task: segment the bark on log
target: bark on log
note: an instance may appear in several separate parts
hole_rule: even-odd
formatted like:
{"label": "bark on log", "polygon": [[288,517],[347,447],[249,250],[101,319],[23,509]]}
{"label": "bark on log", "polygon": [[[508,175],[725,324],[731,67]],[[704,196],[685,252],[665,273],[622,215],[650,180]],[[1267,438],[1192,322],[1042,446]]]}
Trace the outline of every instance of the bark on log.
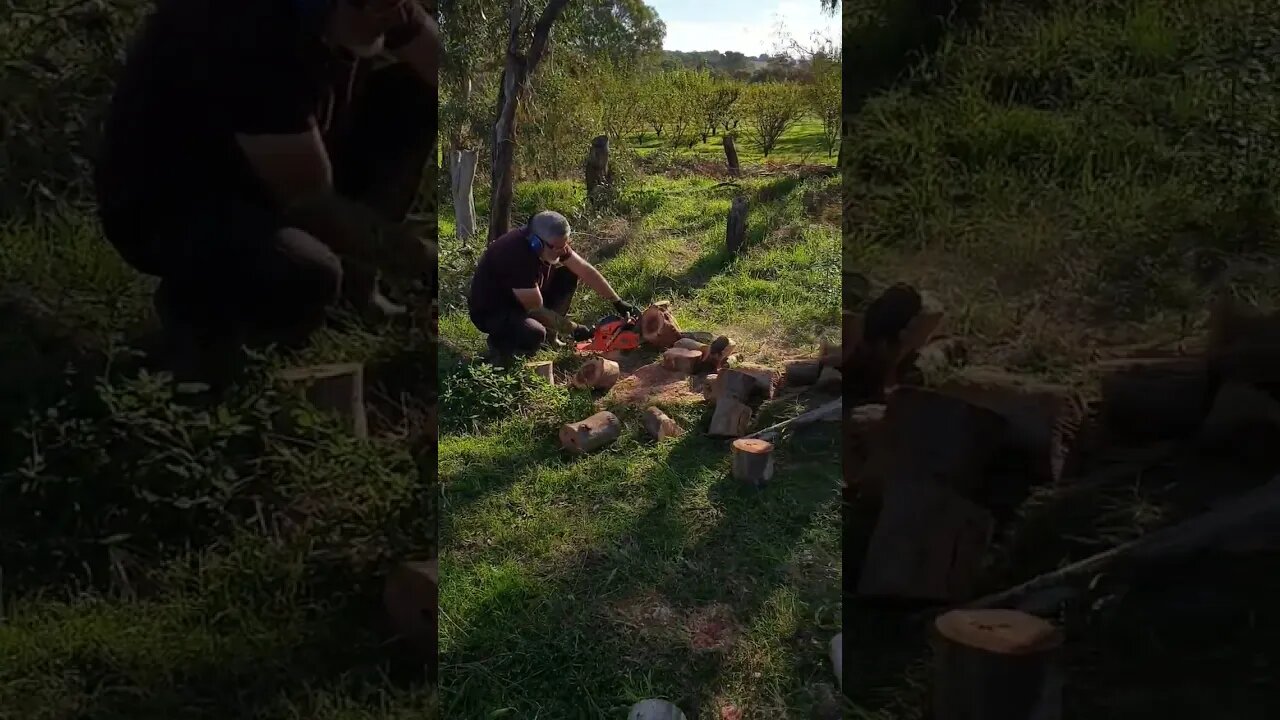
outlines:
{"label": "bark on log", "polygon": [[731,397],[721,397],[717,402],[711,421],[708,433],[713,436],[730,437],[740,437],[746,434],[750,426],[752,418],[752,410],[750,406]]}
{"label": "bark on log", "polygon": [[745,243],[747,230],[748,210],[748,199],[744,196],[738,196],[733,199],[726,226],[726,248],[731,256],[736,255]]}
{"label": "bark on log", "polygon": [[760,392],[760,385],[757,378],[747,373],[734,369],[726,369],[715,375],[715,381],[709,383],[710,387],[709,401],[715,402],[727,398],[736,400],[743,403],[748,403],[754,396]]}
{"label": "bark on log", "polygon": [[579,369],[572,379],[573,386],[582,389],[609,389],[621,378],[620,365],[615,361],[603,358],[598,357],[588,359]]}
{"label": "bark on log", "polygon": [[722,335],[714,339],[708,347],[706,361],[712,371],[716,371],[723,367],[736,349],[736,345],[732,339]]}
{"label": "bark on log", "polygon": [[656,406],[651,406],[645,410],[642,418],[645,429],[655,440],[661,441],[670,437],[680,437],[686,432],[678,423]]}
{"label": "bark on log", "polygon": [[802,360],[787,362],[784,366],[784,381],[787,386],[792,387],[811,385],[817,382],[822,370],[820,362],[816,360]]}
{"label": "bark on log", "polygon": [[1063,633],[1045,620],[1014,610],[957,610],[943,614],[935,620],[932,641],[934,649],[934,719],[941,720],[1061,720],[1064,679],[1062,659]]}
{"label": "bark on log", "polygon": [[1007,447],[1024,457],[1035,482],[1042,483],[1056,482],[1061,478],[1072,443],[1083,419],[1083,402],[1068,388],[985,368],[967,368],[942,385],[939,391],[995,412],[1007,420]]}
{"label": "bark on log", "polygon": [[664,304],[655,304],[646,309],[641,315],[640,324],[642,339],[647,343],[653,346],[664,349],[673,347],[676,342],[681,339],[681,333],[668,307]]}
{"label": "bark on log", "polygon": [[383,590],[383,602],[392,628],[396,635],[408,642],[415,652],[433,666],[437,662],[438,560],[402,562],[395,566],[386,578]]}
{"label": "bark on log", "polygon": [[864,495],[875,497],[887,492],[887,488],[902,479],[927,479],[951,488],[970,499],[981,500],[986,496],[986,472],[1001,445],[1006,423],[998,414],[962,399],[923,388],[901,387],[890,395],[879,432],[859,481]]}
{"label": "bark on log", "polygon": [[550,384],[554,385],[554,365],[553,361],[539,361],[527,363],[527,366],[534,374],[548,382]]}
{"label": "bark on log", "polygon": [[602,411],[582,421],[566,424],[560,429],[560,441],[563,448],[573,453],[584,453],[593,451],[614,442],[621,435],[621,424],[616,415],[607,411]]}
{"label": "bark on log", "polygon": [[779,379],[779,373],[771,368],[752,365],[739,365],[732,370],[751,376],[755,380],[758,393],[765,399],[772,399]]}
{"label": "bark on log", "polygon": [[600,188],[609,182],[609,140],[607,135],[599,135],[594,138],[591,144],[585,166],[585,180],[587,198],[593,202],[599,202]]}
{"label": "bark on log", "polygon": [[757,487],[764,485],[772,478],[774,471],[773,444],[765,440],[750,438],[740,438],[732,442],[732,473],[735,480]]}
{"label": "bark on log", "polygon": [[703,357],[701,351],[678,347],[673,347],[664,351],[662,358],[662,365],[667,369],[687,374],[694,374]]}
{"label": "bark on log", "polygon": [[994,530],[994,520],[989,512],[950,489],[930,480],[927,475],[919,473],[896,479],[887,487],[879,515],[868,546],[859,581],[858,592],[864,596],[954,602],[969,598]]}
{"label": "bark on log", "polygon": [[1096,366],[1101,373],[1102,416],[1108,434],[1121,439],[1140,440],[1162,440],[1188,437],[1196,431],[1211,407],[1213,395],[1209,364],[1204,359],[1185,357],[1160,358],[1135,358],[1102,362]]}
{"label": "bark on log", "polygon": [[364,400],[364,384],[363,365],[359,363],[340,363],[288,369],[281,371],[278,376],[282,381],[301,386],[309,403],[321,411],[337,415],[356,438],[365,439],[368,435],[367,415]]}
{"label": "bark on log", "polygon": [[729,175],[735,177],[740,174],[740,167],[735,144],[735,139],[733,135],[726,133],[722,139]]}

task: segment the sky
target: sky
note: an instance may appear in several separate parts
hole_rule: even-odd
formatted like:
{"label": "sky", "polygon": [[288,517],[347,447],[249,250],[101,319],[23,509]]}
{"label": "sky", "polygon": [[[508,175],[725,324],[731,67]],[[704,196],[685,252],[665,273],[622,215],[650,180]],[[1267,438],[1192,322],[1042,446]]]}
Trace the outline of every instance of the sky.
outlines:
{"label": "sky", "polygon": [[663,49],[682,51],[718,50],[722,52],[733,50],[752,56],[776,51],[777,41],[775,27],[779,17],[783,20],[790,35],[807,44],[813,31],[819,31],[832,40],[839,40],[840,14],[829,15],[822,11],[820,0],[703,0],[699,2],[684,0],[646,0],[664,22],[667,30]]}

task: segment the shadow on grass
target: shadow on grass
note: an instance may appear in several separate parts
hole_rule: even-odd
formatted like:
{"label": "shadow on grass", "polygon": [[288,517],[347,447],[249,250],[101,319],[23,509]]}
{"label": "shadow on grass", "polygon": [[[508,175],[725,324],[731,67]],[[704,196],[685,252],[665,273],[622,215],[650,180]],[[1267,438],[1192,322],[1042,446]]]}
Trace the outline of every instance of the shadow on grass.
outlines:
{"label": "shadow on grass", "polygon": [[[786,582],[790,554],[814,521],[814,515],[834,501],[834,480],[838,475],[834,433],[817,433],[780,452],[783,470],[772,485],[759,491],[740,487],[727,475],[725,444],[693,431],[675,443],[638,495],[651,505],[611,532],[603,543],[558,563],[552,572],[510,581],[478,604],[467,619],[468,633],[442,660],[443,715],[468,717],[502,705],[523,716],[593,717],[620,712],[641,696],[664,695],[678,700],[691,717],[703,717],[717,692],[723,654],[714,650],[694,650],[678,615],[681,607],[693,613],[722,603],[732,611],[729,626],[704,628],[714,645],[718,631],[726,633],[725,644],[750,624],[778,586]],[[616,615],[620,605],[655,602],[654,615],[636,627]],[[706,483],[706,505],[691,513],[699,485],[685,482],[700,478]],[[806,676],[822,658],[797,669]],[[450,572],[446,553],[443,575],[446,586]]]}

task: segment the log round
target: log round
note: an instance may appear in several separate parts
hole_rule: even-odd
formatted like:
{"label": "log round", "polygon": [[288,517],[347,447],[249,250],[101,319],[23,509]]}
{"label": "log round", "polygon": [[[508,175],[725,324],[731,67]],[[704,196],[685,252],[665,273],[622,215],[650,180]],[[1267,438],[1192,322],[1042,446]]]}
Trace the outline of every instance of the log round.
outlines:
{"label": "log round", "polygon": [[723,335],[718,337],[709,345],[707,353],[706,360],[713,370],[718,370],[728,361],[736,349],[736,345],[732,339]]}
{"label": "log round", "polygon": [[644,411],[643,418],[644,426],[647,432],[657,440],[661,441],[669,437],[678,437],[684,434],[684,429],[660,409],[655,406],[651,406]]}
{"label": "log round", "polygon": [[820,362],[815,360],[801,360],[784,363],[784,379],[787,386],[791,387],[811,385],[817,382],[822,368]]}
{"label": "log round", "polygon": [[665,306],[653,305],[643,311],[640,320],[641,337],[646,343],[659,348],[671,348],[681,337],[680,331],[670,312]]}
{"label": "log round", "polygon": [[938,617],[934,624],[934,717],[938,720],[1035,720],[1042,718],[1061,718],[1062,686],[1061,649],[1064,639],[1061,631],[1045,620],[1016,610],[954,610]]}
{"label": "log round", "polygon": [[673,348],[679,348],[698,351],[705,359],[710,349],[708,345],[691,338],[683,337],[673,345]]}
{"label": "log round", "polygon": [[748,432],[751,423],[752,415],[751,407],[731,397],[722,396],[716,403],[716,408],[713,414],[709,430],[709,435],[727,437],[740,437]]}
{"label": "log round", "polygon": [[608,445],[617,439],[621,433],[621,424],[616,415],[607,411],[602,411],[582,421],[567,424],[562,427],[559,435],[561,444],[564,449],[574,453],[587,453]]}
{"label": "log round", "polygon": [[662,365],[667,369],[687,374],[693,374],[704,357],[701,351],[678,347],[673,347],[664,351],[662,358]]}
{"label": "log round", "polygon": [[597,357],[589,359],[578,371],[574,377],[573,384],[579,388],[608,389],[618,382],[621,374],[619,364],[612,360]]}
{"label": "log round", "polygon": [[754,486],[763,485],[771,479],[774,471],[773,453],[774,445],[762,439],[740,438],[732,442],[732,473],[735,480]]}

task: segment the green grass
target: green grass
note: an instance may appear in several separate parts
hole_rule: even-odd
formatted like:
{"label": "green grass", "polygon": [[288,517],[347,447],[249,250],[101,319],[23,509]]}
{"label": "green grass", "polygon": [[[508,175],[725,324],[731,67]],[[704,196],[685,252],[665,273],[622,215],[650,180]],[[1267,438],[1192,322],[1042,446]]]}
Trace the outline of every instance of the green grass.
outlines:
{"label": "green grass", "polygon": [[[806,116],[782,134],[776,145],[766,158],[744,123],[736,129],[737,139],[735,145],[741,166],[752,166],[789,163],[820,164],[835,165],[837,157],[834,149],[829,156],[825,144],[821,119]],[[707,142],[696,142],[692,148],[680,148],[675,155],[680,158],[723,163],[725,158],[721,135],[708,136]],[[651,129],[647,129],[641,142],[634,142],[636,138],[630,138],[637,152],[643,157],[659,152],[670,154],[671,148],[665,137],[659,139]]]}
{"label": "green grass", "polygon": [[[164,378],[139,374],[130,352],[155,327],[150,308],[152,283],[123,265],[83,212],[69,210],[12,222],[0,231],[0,300],[7,318],[0,329],[0,567],[4,568],[0,615],[0,718],[418,718],[435,716],[435,700],[421,669],[394,642],[381,617],[381,581],[392,562],[433,552],[435,508],[425,495],[399,423],[416,421],[381,396],[417,392],[411,369],[430,353],[408,332],[352,325],[330,327],[297,359],[268,354],[231,396],[216,404],[175,401]],[[266,379],[264,372],[285,362],[366,361],[374,438],[362,444]]]}
{"label": "green grass", "polygon": [[[1280,15],[1273,6],[1241,0],[1178,1],[1120,0],[1099,3],[1070,0],[1056,3],[991,3],[974,25],[951,30],[935,53],[849,118],[844,268],[868,275],[876,286],[903,280],[934,294],[948,310],[945,331],[967,337],[972,361],[1090,387],[1086,367],[1095,357],[1139,344],[1177,341],[1202,332],[1211,294],[1224,290],[1273,306],[1277,285],[1274,264],[1280,245],[1277,183],[1280,96],[1270,75],[1279,53]],[[1066,718],[1260,717],[1274,709],[1275,693],[1262,687],[1258,667],[1273,665],[1276,625],[1273,557],[1254,556],[1187,563],[1138,577],[1118,571],[1085,591],[1079,614],[1059,618],[1067,626],[1069,674]],[[1212,498],[1260,479],[1230,464],[1173,466],[1124,483],[1073,494],[1069,488],[1038,490],[1004,529],[983,590],[1005,588],[1199,510]],[[855,719],[883,720],[926,717],[929,654],[924,629],[893,610],[859,607],[848,635],[858,648],[850,665]],[[872,518],[860,517],[850,528],[855,567],[864,549]],[[1192,479],[1198,473],[1232,480],[1206,484]]]}
{"label": "green grass", "polygon": [[[441,223],[443,264],[442,369],[441,670],[442,713],[450,717],[616,717],[643,697],[670,697],[694,717],[718,717],[721,705],[736,704],[751,718],[809,718],[832,690],[826,645],[840,625],[839,436],[829,425],[808,429],[779,446],[775,481],[762,491],[742,488],[729,477],[728,443],[703,435],[709,417],[700,404],[666,407],[690,433],[658,445],[644,438],[636,409],[619,408],[626,430],[616,445],[577,460],[558,451],[557,428],[594,412],[592,396],[560,387],[529,390],[529,380],[507,383],[468,364],[484,341],[466,318],[462,292],[475,256],[458,248],[450,222]],[[576,245],[627,298],[640,305],[669,298],[682,328],[728,333],[738,341],[746,359],[766,363],[814,351],[817,335],[838,326],[839,287],[835,179],[785,177],[744,181],[739,188],[718,187],[711,179],[644,177],[624,191],[614,211],[601,215],[582,208],[580,180],[518,184],[517,220],[545,207],[565,211],[574,221]],[[734,192],[749,195],[752,209],[747,250],[735,260],[724,254],[724,217]],[[584,289],[571,313],[585,323],[609,311],[605,304]],[[721,649],[694,649],[691,632],[720,626],[724,636]],[[492,397],[506,398],[495,410],[451,423],[449,407],[487,405]],[[784,402],[758,424],[796,412]]]}

